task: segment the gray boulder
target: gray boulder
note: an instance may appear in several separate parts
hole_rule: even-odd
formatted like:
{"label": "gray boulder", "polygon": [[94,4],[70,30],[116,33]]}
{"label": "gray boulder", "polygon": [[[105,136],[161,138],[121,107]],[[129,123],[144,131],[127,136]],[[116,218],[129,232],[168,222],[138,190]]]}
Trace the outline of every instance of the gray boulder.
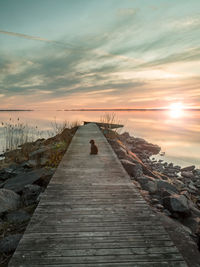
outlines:
{"label": "gray boulder", "polygon": [[195,166],[194,165],[190,165],[192,166],[185,167],[180,170],[183,171],[187,171],[185,172],[189,171],[193,171],[195,168]]}
{"label": "gray boulder", "polygon": [[191,213],[189,206],[188,200],[184,195],[180,195],[174,194],[174,195],[167,197],[163,198],[163,203],[164,207],[170,211],[170,212],[185,216],[189,216]]}
{"label": "gray boulder", "polygon": [[155,182],[155,179],[154,178],[147,175],[143,175],[139,177],[138,176],[137,181],[142,185],[146,184],[146,183],[151,181],[154,182]]}
{"label": "gray boulder", "polygon": [[155,182],[149,181],[142,186],[142,187],[145,191],[146,190],[151,194],[155,194],[157,191],[157,186]]}
{"label": "gray boulder", "polygon": [[0,189],[0,213],[3,212],[11,210],[14,210],[19,208],[21,203],[20,200],[20,196],[14,192],[10,190],[4,189]]}
{"label": "gray boulder", "polygon": [[194,172],[199,178],[200,176],[200,169],[195,169]]}
{"label": "gray boulder", "polygon": [[133,168],[133,176],[136,178],[143,176],[143,169],[141,165],[142,164],[135,164],[135,166]]}
{"label": "gray boulder", "polygon": [[23,190],[22,193],[22,198],[23,202],[26,206],[31,205],[37,202],[38,202],[37,199],[39,195],[42,191],[42,187],[41,187],[37,185],[26,185]]}
{"label": "gray boulder", "polygon": [[26,185],[31,184],[35,182],[44,176],[51,174],[44,168],[40,169],[37,169],[26,173],[20,174],[15,177],[8,180],[6,182],[4,186],[5,189],[14,190],[12,191],[18,192],[22,191]]}
{"label": "gray boulder", "polygon": [[121,147],[117,147],[119,148],[115,149],[115,153],[116,153],[119,159],[123,159],[127,157],[127,153],[125,149]]}
{"label": "gray boulder", "polygon": [[15,235],[11,235],[4,238],[0,241],[0,251],[4,253],[9,253],[14,251],[17,247],[20,240],[22,236],[22,234],[13,234]]}
{"label": "gray boulder", "polygon": [[142,188],[142,189],[147,191],[151,194],[153,194],[157,192],[157,185],[154,178],[146,175],[142,175],[144,176],[137,177],[137,180],[140,184]]}
{"label": "gray boulder", "polygon": [[43,155],[47,153],[52,149],[48,147],[43,147],[29,154],[29,158],[32,159],[37,159],[37,158],[42,156]]}
{"label": "gray boulder", "polygon": [[162,180],[156,180],[158,190],[165,190],[165,189],[175,192],[173,193],[178,193],[178,191],[176,187],[170,183],[166,181]]}
{"label": "gray boulder", "polygon": [[159,191],[160,195],[162,198],[169,197],[175,194],[174,193],[174,192],[168,189],[162,189],[164,190]]}
{"label": "gray boulder", "polygon": [[128,160],[122,159],[120,160],[123,166],[127,172],[131,177],[134,177],[134,167],[137,165],[133,163]]}
{"label": "gray boulder", "polygon": [[24,167],[27,168],[36,168],[38,166],[38,162],[34,159],[32,159],[28,160],[28,161],[24,163]]}
{"label": "gray boulder", "polygon": [[30,220],[30,216],[26,211],[22,210],[18,210],[16,211],[12,211],[7,214],[6,213],[5,220],[8,222],[14,224],[19,224]]}
{"label": "gray boulder", "polygon": [[190,178],[190,179],[194,178],[194,175],[192,171],[182,171],[181,174],[183,177]]}

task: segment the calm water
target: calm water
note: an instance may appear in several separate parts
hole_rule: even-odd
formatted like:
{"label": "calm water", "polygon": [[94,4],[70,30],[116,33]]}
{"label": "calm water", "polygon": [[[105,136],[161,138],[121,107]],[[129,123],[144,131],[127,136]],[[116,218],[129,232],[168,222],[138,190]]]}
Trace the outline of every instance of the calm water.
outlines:
{"label": "calm water", "polygon": [[[150,142],[160,145],[162,149],[166,154],[164,160],[178,164],[182,166],[186,166],[190,164],[194,164],[200,169],[200,111],[184,111],[180,112],[172,111],[124,111],[122,112],[115,112],[118,120],[126,126],[120,132],[128,131],[132,136],[143,138]],[[31,112],[0,112],[0,122],[8,122],[10,118],[16,122],[18,117],[23,122],[35,127],[36,126],[43,131],[44,136],[47,130],[52,130],[51,122],[55,120],[60,123],[65,120],[70,121],[78,120],[81,121],[99,121],[100,117],[106,112],[92,111],[87,111],[83,112],[77,111],[70,112],[64,111],[35,111]],[[0,141],[1,145],[0,150],[2,150],[3,143],[2,126],[1,124],[0,131]]]}

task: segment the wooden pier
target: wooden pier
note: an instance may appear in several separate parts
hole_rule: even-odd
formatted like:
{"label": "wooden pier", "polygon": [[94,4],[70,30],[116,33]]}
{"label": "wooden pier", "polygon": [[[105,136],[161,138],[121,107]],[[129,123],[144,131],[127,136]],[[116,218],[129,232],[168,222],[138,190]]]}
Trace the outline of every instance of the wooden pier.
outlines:
{"label": "wooden pier", "polygon": [[[131,181],[112,149],[96,124],[92,123],[79,127],[62,161],[44,193],[38,206],[9,264],[10,267],[40,267],[49,266],[54,267],[61,266],[84,267],[89,266],[96,267],[100,266],[107,267],[148,266],[159,267],[166,266],[183,267],[188,266],[156,216],[151,210]],[[94,139],[98,145],[99,155],[90,155],[90,139]]]}

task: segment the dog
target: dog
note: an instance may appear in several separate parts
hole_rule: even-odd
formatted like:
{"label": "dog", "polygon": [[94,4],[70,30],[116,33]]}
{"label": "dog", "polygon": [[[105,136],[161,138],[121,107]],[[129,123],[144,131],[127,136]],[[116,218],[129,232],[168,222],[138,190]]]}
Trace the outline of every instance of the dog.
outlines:
{"label": "dog", "polygon": [[90,140],[90,142],[89,142],[91,145],[91,149],[90,154],[96,155],[97,153],[98,155],[98,149],[96,145],[95,146],[95,141],[94,140]]}

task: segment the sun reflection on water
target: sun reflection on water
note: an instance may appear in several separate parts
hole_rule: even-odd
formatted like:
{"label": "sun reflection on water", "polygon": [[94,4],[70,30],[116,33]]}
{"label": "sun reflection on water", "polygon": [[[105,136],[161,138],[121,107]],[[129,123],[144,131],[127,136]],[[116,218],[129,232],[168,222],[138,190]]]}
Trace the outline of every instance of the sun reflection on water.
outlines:
{"label": "sun reflection on water", "polygon": [[170,117],[174,119],[183,117],[184,113],[183,107],[182,103],[176,103],[172,104],[169,108],[169,113]]}

